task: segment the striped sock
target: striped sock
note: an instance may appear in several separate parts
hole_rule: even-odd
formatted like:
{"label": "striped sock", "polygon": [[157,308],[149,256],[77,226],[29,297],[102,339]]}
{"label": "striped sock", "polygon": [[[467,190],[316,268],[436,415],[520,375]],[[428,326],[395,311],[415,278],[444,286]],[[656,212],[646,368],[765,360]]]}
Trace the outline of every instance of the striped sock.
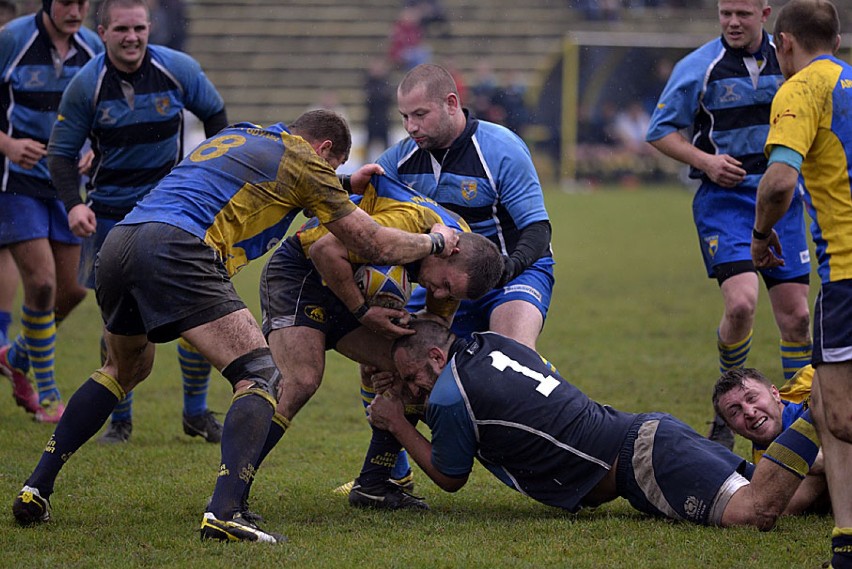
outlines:
{"label": "striped sock", "polygon": [[7,354],[8,361],[11,366],[25,374],[30,370],[30,365],[26,342],[22,334],[19,333],[11,344],[10,348]]}
{"label": "striped sock", "polygon": [[813,345],[812,342],[799,343],[780,340],[780,350],[782,366],[785,380],[790,380],[798,370],[807,365],[811,362],[811,358]]}
{"label": "striped sock", "polygon": [[724,344],[718,336],[717,331],[717,346],[719,353],[720,375],[731,369],[743,367],[749,354],[752,338],[752,331],[750,331],[746,338],[733,344]]}
{"label": "striped sock", "polygon": [[196,416],[204,414],[207,409],[207,396],[210,379],[211,365],[191,344],[180,337],[177,347],[178,357],[182,376],[184,395],[184,414],[188,416]]}
{"label": "striped sock", "polygon": [[55,358],[56,324],[53,310],[43,311],[35,311],[23,305],[22,328],[22,334],[26,343],[30,364],[38,390],[40,403],[50,399],[60,399],[59,389],[55,381]]}
{"label": "striped sock", "polygon": [[12,320],[12,316],[10,312],[0,310],[0,346],[4,346],[9,343],[10,343],[10,339],[8,337],[8,331]]}

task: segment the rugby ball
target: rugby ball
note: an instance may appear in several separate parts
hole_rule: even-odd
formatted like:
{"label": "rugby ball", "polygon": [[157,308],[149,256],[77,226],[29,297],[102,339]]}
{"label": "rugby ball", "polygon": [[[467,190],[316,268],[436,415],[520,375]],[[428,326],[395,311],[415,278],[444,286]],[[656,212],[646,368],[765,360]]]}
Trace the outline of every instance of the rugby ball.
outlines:
{"label": "rugby ball", "polygon": [[369,305],[400,309],[406,305],[411,295],[412,286],[405,268],[399,265],[385,266],[371,265],[367,264],[359,266],[355,273],[354,278]]}

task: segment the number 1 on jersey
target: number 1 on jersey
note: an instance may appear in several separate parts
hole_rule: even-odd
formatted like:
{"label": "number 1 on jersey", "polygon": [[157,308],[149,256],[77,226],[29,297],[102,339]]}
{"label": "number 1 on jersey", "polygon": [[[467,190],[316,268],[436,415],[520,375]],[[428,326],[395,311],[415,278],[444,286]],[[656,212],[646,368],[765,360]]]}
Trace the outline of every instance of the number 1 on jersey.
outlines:
{"label": "number 1 on jersey", "polygon": [[508,368],[529,378],[539,383],[535,390],[548,397],[552,391],[560,384],[559,380],[550,375],[546,376],[523,365],[507,356],[503,353],[495,350],[488,355],[492,360],[491,365],[496,369],[501,372]]}

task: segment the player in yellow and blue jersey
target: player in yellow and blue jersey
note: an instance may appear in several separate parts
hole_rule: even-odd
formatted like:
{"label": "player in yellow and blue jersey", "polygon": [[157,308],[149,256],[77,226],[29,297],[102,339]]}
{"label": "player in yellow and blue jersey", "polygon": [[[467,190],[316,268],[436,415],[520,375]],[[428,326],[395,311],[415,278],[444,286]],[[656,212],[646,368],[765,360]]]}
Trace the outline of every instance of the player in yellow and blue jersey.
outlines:
{"label": "player in yellow and blue jersey", "polygon": [[[68,213],[69,225],[75,235],[84,238],[79,273],[80,283],[90,289],[95,289],[94,262],[106,236],[113,226],[183,158],[184,112],[189,111],[203,121],[206,136],[211,136],[228,125],[224,102],[197,62],[187,55],[161,46],[149,45],[150,13],[145,0],[107,0],[101,4],[99,32],[106,46],[106,52],[93,59],[76,75],[63,96],[48,148],[48,163],[53,181]],[[211,366],[186,341],[180,340],[177,346],[184,390],[183,429],[189,435],[202,437],[209,442],[220,442],[221,426],[206,405]],[[127,442],[132,432],[132,395],[131,391],[113,413],[110,423],[100,441],[110,443]],[[85,204],[81,198],[74,158],[89,139],[93,154]]]}
{"label": "player in yellow and blue jersey", "polygon": [[[56,327],[85,296],[85,289],[77,284],[77,269],[80,253],[80,239],[69,230],[66,214],[52,184],[44,157],[63,91],[82,67],[104,49],[98,35],[82,26],[89,8],[88,0],[44,0],[38,13],[13,20],[0,29],[0,150],[5,158],[0,165],[0,249],[10,252],[20,272],[24,290],[20,333],[10,345],[0,346],[0,372],[13,379],[16,401],[41,422],[58,422],[64,408],[55,379],[55,351]],[[35,378],[39,394],[34,394],[26,375],[31,370]]]}
{"label": "player in yellow and blue jersey", "polygon": [[280,374],[257,322],[235,291],[230,277],[280,240],[299,211],[309,210],[350,248],[379,265],[406,263],[432,254],[450,256],[459,241],[454,230],[436,225],[430,234],[413,234],[380,226],[350,201],[334,172],[348,158],[352,139],[345,120],[334,112],[319,110],[306,112],[287,128],[280,123],[266,128],[246,123],[234,125],[196,147],[108,234],[96,263],[96,295],[106,327],[107,362],[85,381],[70,400],[64,416],[51,437],[41,459],[13,503],[13,515],[22,526],[50,521],[49,499],[59,472],[74,452],[98,431],[122,397],[147,377],[153,367],[154,345],[181,337],[191,342],[232,385],[235,396],[224,421],[221,463],[213,496],[202,519],[201,538],[229,541],[281,542],[283,536],[262,530],[241,516],[240,503],[267,435],[277,400]]}
{"label": "player in yellow and blue jersey", "polygon": [[758,189],[755,223],[751,251],[755,266],[774,267],[784,264],[783,250],[775,228],[785,208],[794,199],[800,174],[805,180],[804,199],[812,219],[811,232],[815,245],[821,284],[814,311],[814,349],[812,363],[816,371],[811,402],[824,457],[825,469],[836,527],[832,535],[832,568],[852,569],[852,493],[848,480],[852,465],[852,281],[852,122],[852,66],[835,56],[840,44],[840,23],[836,7],[827,0],[792,0],[781,9],[775,24],[776,51],[786,81],[773,100],[770,128],[765,147],[769,165]]}

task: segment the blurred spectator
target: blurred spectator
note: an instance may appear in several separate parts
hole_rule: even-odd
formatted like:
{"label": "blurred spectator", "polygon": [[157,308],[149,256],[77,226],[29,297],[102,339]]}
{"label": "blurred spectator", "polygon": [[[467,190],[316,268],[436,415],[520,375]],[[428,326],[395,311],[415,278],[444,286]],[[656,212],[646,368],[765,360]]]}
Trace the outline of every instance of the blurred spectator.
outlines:
{"label": "blurred spectator", "polygon": [[402,71],[407,71],[417,65],[429,62],[431,58],[431,49],[424,40],[419,8],[410,6],[402,9],[392,27],[390,38],[389,53],[389,59]]}
{"label": "blurred spectator", "polygon": [[0,0],[0,27],[1,27],[13,19],[17,16],[17,8],[15,3],[9,0]]}
{"label": "blurred spectator", "polygon": [[524,127],[529,121],[529,113],[525,101],[527,86],[521,74],[515,70],[507,72],[507,77],[503,85],[498,88],[492,99],[493,105],[502,110],[502,124],[520,136]]}
{"label": "blurred spectator", "polygon": [[446,9],[441,0],[405,0],[404,7],[412,7],[418,9],[421,25],[424,31],[434,36],[445,37],[450,36],[450,24],[448,15]]}
{"label": "blurred spectator", "polygon": [[650,115],[645,109],[641,101],[632,101],[615,115],[613,126],[613,133],[619,145],[631,152],[639,154],[654,154],[653,148],[645,142],[645,136],[650,123]]}
{"label": "blurred spectator", "polygon": [[189,25],[183,0],[147,0],[150,12],[151,24],[149,43],[163,45],[181,51],[185,51],[185,47]]}
{"label": "blurred spectator", "polygon": [[389,133],[390,122],[389,113],[394,94],[390,82],[388,66],[383,58],[376,58],[371,61],[368,69],[364,89],[366,112],[366,128],[365,157],[367,161],[371,162],[390,146]]}
{"label": "blurred spectator", "polygon": [[469,106],[471,110],[477,118],[493,122],[501,122],[499,114],[493,107],[493,101],[498,89],[498,82],[490,61],[482,59],[477,62],[474,78],[470,88],[471,100]]}

